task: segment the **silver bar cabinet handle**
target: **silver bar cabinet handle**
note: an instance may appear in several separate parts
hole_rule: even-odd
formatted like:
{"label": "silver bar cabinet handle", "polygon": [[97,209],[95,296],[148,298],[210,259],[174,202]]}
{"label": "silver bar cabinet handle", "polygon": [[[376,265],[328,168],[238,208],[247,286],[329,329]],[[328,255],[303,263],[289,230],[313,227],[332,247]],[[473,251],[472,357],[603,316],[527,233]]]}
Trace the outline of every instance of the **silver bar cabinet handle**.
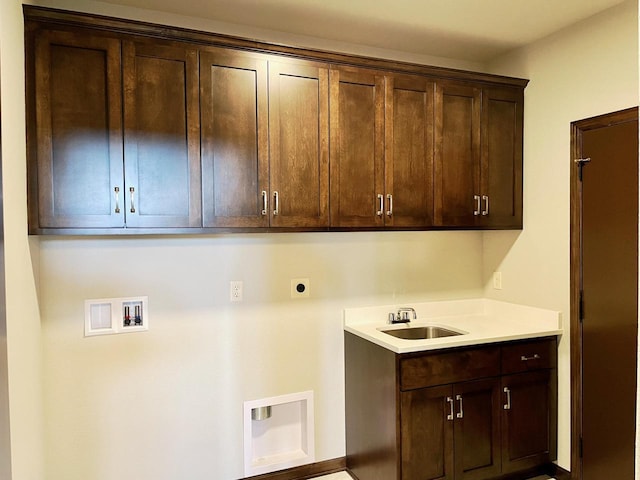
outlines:
{"label": "silver bar cabinet handle", "polygon": [[463,418],[463,400],[461,395],[456,395],[456,399],[459,403],[459,411],[456,415],[456,418],[461,419]]}
{"label": "silver bar cabinet handle", "polygon": [[474,200],[476,207],[473,213],[474,216],[478,216],[480,214],[481,204],[481,197],[478,195],[474,195]]}
{"label": "silver bar cabinet handle", "polygon": [[115,188],[114,186],[115,204],[115,213],[118,214],[120,213],[119,199],[119,195],[120,189],[117,185]]}
{"label": "silver bar cabinet handle", "polygon": [[447,416],[447,420],[451,420],[451,422],[454,418],[454,401],[452,397],[447,397],[446,401],[449,403],[450,411],[450,412]]}
{"label": "silver bar cabinet handle", "polygon": [[131,206],[130,211],[131,213],[135,213],[136,212],[135,208],[134,199],[135,188],[134,187],[130,187],[129,192],[130,190],[130,202]]}
{"label": "silver bar cabinet handle", "polygon": [[392,194],[387,194],[388,205],[389,207],[388,211],[386,213],[389,217],[393,215],[393,198]]}
{"label": "silver bar cabinet handle", "polygon": [[483,201],[485,206],[482,212],[482,215],[485,216],[489,215],[489,198],[487,195],[483,195],[482,198]]}
{"label": "silver bar cabinet handle", "polygon": [[533,356],[527,357],[523,355],[522,357],[521,355],[521,361],[528,361],[541,359],[539,354],[534,354]]}
{"label": "silver bar cabinet handle", "polygon": [[382,216],[384,212],[384,197],[382,194],[378,194],[377,197],[379,205],[379,208],[377,212],[376,213],[377,216]]}
{"label": "silver bar cabinet handle", "polygon": [[262,216],[266,216],[268,207],[267,193],[266,191],[262,191],[261,193],[262,197],[262,209],[261,214]]}
{"label": "silver bar cabinet handle", "polygon": [[273,215],[276,216],[279,214],[279,195],[277,191],[274,191],[274,206]]}
{"label": "silver bar cabinet handle", "polygon": [[506,410],[510,410],[511,408],[511,392],[509,388],[505,386],[503,390],[506,395],[506,399],[507,403],[503,405],[503,409]]}

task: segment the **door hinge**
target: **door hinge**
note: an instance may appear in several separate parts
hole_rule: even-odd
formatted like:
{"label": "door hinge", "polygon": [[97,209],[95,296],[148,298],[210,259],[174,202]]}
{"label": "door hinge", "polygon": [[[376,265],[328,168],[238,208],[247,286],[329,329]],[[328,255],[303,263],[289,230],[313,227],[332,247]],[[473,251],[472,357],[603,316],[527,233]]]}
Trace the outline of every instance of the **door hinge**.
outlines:
{"label": "door hinge", "polygon": [[584,317],[584,293],[582,289],[579,293],[579,321],[583,323]]}
{"label": "door hinge", "polygon": [[591,158],[589,156],[588,158],[584,158],[576,159],[574,161],[578,166],[578,175],[579,181],[582,181],[583,177],[583,167],[590,162],[591,162]]}
{"label": "door hinge", "polygon": [[579,457],[582,458],[583,458],[583,439],[581,436],[579,439],[579,446],[578,444],[579,452]]}

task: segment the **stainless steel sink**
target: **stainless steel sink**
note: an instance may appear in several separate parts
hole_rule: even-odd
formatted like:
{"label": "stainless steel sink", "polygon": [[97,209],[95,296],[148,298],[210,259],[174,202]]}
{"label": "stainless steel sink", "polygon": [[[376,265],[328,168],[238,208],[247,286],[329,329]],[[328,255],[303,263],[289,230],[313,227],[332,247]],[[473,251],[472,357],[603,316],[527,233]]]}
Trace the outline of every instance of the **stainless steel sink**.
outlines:
{"label": "stainless steel sink", "polygon": [[412,327],[382,330],[383,333],[399,338],[413,340],[438,338],[461,335],[464,333],[437,326],[420,326],[416,327]]}

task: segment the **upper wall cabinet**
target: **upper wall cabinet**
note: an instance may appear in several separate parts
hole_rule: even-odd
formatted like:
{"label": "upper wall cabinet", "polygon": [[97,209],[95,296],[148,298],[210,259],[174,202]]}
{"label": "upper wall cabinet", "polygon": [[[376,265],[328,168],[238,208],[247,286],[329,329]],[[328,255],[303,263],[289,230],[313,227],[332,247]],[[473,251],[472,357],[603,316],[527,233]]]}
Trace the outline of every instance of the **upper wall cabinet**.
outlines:
{"label": "upper wall cabinet", "polygon": [[329,226],[329,117],[328,66],[299,61],[269,61],[269,141],[270,161],[269,174],[272,203],[271,214],[271,227],[319,228]]}
{"label": "upper wall cabinet", "polygon": [[78,33],[44,30],[35,37],[35,95],[30,104],[35,107],[36,129],[29,134],[30,147],[37,153],[37,167],[30,170],[30,191],[31,225],[43,228],[74,228],[123,227],[125,220],[123,199],[124,192],[121,77],[121,45],[117,39]]}
{"label": "upper wall cabinet", "polygon": [[268,56],[223,49],[209,49],[200,53],[201,120],[204,227],[327,227],[329,219],[328,188],[328,70],[326,66],[302,61],[285,61]]}
{"label": "upper wall cabinet", "polygon": [[35,139],[36,161],[30,169],[32,222],[42,229],[50,228],[177,227],[201,227],[197,50],[140,43],[81,33],[45,30],[38,33],[35,42]]}
{"label": "upper wall cabinet", "polygon": [[434,205],[434,125],[433,121],[434,109],[434,82],[426,77],[403,75],[388,75],[386,80],[385,123],[385,195],[387,202],[385,212],[385,225],[396,227],[429,227],[433,225]]}
{"label": "upper wall cabinet", "polygon": [[337,227],[372,227],[384,225],[384,97],[384,75],[373,72],[350,68],[331,69],[330,81],[331,92],[331,225]]}
{"label": "upper wall cabinet", "polygon": [[433,122],[434,82],[425,77],[375,72],[369,70],[340,67],[331,70],[331,227],[430,227],[433,223]]}
{"label": "upper wall cabinet", "polygon": [[325,230],[522,228],[522,171],[523,93],[526,80],[294,48],[181,29],[25,5],[26,78],[29,227],[31,234],[212,233],[226,231],[304,231]]}
{"label": "upper wall cabinet", "polygon": [[200,52],[200,88],[203,204],[203,221],[205,227],[267,227],[269,223],[269,185],[268,170],[269,166],[268,135],[268,93],[267,60],[263,57],[217,49]]}
{"label": "upper wall cabinet", "polygon": [[451,227],[522,228],[522,144],[523,122],[523,89],[504,88],[481,88],[473,85],[439,81],[436,87],[435,114],[435,204],[437,225]]}
{"label": "upper wall cabinet", "polygon": [[124,110],[124,147],[126,223],[128,227],[201,227],[200,155],[197,51],[193,49],[125,41],[123,46]]}
{"label": "upper wall cabinet", "polygon": [[522,228],[523,168],[523,89],[505,88],[484,88],[482,94],[481,149],[481,213],[479,217],[481,226],[496,228]]}

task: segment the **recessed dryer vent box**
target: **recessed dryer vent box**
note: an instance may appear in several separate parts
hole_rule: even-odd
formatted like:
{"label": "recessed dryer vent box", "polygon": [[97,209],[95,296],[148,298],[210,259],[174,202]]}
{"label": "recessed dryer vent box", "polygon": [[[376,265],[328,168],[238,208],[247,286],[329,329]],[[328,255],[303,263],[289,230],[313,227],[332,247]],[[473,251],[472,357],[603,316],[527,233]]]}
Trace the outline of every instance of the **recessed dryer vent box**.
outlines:
{"label": "recessed dryer vent box", "polygon": [[146,331],[149,326],[148,303],[148,297],[135,297],[104,299],[93,299],[85,301],[85,336],[89,336],[135,332]]}
{"label": "recessed dryer vent box", "polygon": [[244,402],[244,460],[246,477],[254,476],[315,462],[314,443],[314,418],[313,391],[307,391],[268,398]]}

